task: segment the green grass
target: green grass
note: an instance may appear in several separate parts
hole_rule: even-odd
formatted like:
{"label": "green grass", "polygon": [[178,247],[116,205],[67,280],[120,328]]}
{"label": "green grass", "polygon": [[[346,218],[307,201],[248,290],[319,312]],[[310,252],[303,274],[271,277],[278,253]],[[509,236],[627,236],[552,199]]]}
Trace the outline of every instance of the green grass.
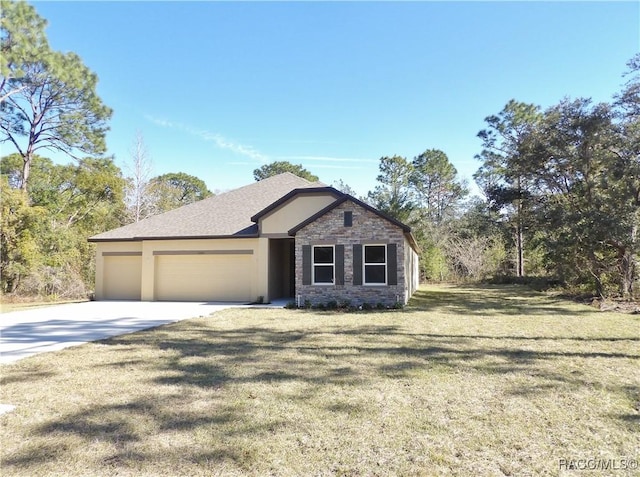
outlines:
{"label": "green grass", "polygon": [[[17,405],[16,411],[0,416],[2,475],[180,476],[239,475],[383,475],[611,475],[559,469],[560,459],[639,459],[640,451],[640,321],[637,315],[605,313],[513,286],[421,288],[405,311],[349,314],[271,309],[238,309],[27,359],[2,368],[1,403]],[[618,470],[613,475],[638,475],[638,470]]]}

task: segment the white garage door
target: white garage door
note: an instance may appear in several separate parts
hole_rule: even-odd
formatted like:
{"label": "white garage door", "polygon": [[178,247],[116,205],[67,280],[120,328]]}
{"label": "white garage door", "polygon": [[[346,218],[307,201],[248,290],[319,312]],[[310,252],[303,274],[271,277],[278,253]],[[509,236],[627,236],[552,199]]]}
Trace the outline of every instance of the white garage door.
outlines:
{"label": "white garage door", "polygon": [[141,300],[141,292],[142,257],[139,255],[109,255],[104,257],[104,274],[103,278],[104,282],[103,288],[104,294],[104,298],[108,300]]}
{"label": "white garage door", "polygon": [[246,254],[229,255],[217,254],[205,255],[159,255],[155,257],[155,299],[169,301],[250,301],[256,298],[251,296],[252,264],[252,255]]}

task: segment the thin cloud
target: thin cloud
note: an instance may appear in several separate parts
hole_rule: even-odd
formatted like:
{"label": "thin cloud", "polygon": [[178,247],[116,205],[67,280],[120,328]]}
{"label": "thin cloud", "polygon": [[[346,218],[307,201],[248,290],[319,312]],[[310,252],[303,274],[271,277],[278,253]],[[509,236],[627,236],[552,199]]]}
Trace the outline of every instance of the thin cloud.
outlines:
{"label": "thin cloud", "polygon": [[206,130],[197,129],[181,123],[177,123],[147,115],[146,119],[153,123],[162,127],[174,129],[185,132],[193,136],[198,137],[204,141],[212,143],[221,149],[229,150],[237,154],[245,156],[262,163],[269,162],[269,157],[259,152],[251,146],[240,144],[229,140],[220,134],[211,132]]}
{"label": "thin cloud", "polygon": [[155,124],[163,127],[172,128],[176,127],[173,123],[164,119],[154,117],[149,115],[145,115],[145,119]]}
{"label": "thin cloud", "polygon": [[373,159],[353,158],[336,157],[326,156],[285,156],[278,159],[287,160],[312,161],[325,162],[360,163],[375,163],[378,161]]}
{"label": "thin cloud", "polygon": [[314,169],[340,169],[357,170],[361,170],[366,168],[362,166],[337,165],[339,164],[318,164],[313,166]]}

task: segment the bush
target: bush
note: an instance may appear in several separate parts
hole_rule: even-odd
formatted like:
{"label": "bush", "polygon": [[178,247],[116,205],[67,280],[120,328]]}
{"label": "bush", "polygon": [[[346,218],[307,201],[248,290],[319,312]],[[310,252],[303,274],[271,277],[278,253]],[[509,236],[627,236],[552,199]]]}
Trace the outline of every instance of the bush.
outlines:
{"label": "bush", "polygon": [[339,310],[343,312],[350,313],[361,311],[386,310],[394,309],[396,310],[400,310],[404,308],[404,304],[397,302],[391,305],[387,305],[381,302],[378,302],[374,304],[365,302],[358,306],[353,304],[350,300],[341,301],[331,300],[325,303],[323,301],[313,305],[310,300],[306,299],[303,306],[298,307],[296,302],[290,301],[284,308],[291,309],[303,308],[308,310],[327,311],[335,311]]}
{"label": "bush", "polygon": [[498,275],[484,281],[485,284],[506,285],[512,284],[521,285],[525,285],[537,291],[545,291],[550,289],[564,286],[561,280],[552,277],[534,276],[528,276],[520,277],[509,275]]}
{"label": "bush", "polygon": [[80,274],[72,269],[68,266],[59,267],[45,266],[40,266],[28,275],[20,284],[20,291],[22,295],[32,296],[47,297],[55,299],[78,299],[87,297],[88,291]]}

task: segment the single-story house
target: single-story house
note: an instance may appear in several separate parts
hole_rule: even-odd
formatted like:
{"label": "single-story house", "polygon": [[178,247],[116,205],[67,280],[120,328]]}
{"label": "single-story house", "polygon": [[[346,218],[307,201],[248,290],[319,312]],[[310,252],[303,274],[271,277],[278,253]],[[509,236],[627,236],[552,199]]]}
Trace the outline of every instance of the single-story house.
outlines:
{"label": "single-story house", "polygon": [[417,246],[409,227],[356,198],[320,183],[313,183],[289,173],[284,173],[91,237],[88,241],[96,243],[96,272],[95,295],[98,300],[238,301],[242,302],[265,301],[287,298],[301,305],[335,302],[349,305],[406,303],[417,288],[419,279]]}

